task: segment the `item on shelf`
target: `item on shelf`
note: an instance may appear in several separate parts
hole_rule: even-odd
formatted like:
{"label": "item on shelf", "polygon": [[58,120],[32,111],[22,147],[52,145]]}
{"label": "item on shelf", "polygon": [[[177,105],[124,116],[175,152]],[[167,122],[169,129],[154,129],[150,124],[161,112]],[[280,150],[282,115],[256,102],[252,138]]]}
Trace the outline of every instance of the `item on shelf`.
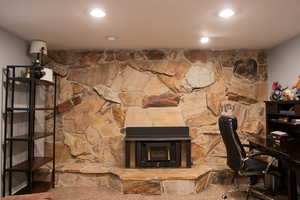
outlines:
{"label": "item on shelf", "polygon": [[283,136],[288,135],[286,132],[280,131],[272,131],[271,134],[277,136]]}
{"label": "item on shelf", "polygon": [[30,73],[31,75],[31,77],[38,79],[42,78],[45,74],[43,66],[45,65],[44,60],[44,56],[47,55],[47,44],[45,41],[39,40],[33,40],[32,42],[31,40],[30,52],[33,56],[34,57],[33,66]]}
{"label": "item on shelf", "polygon": [[278,119],[270,119],[270,121],[277,122],[278,122]]}
{"label": "item on shelf", "polygon": [[300,124],[300,119],[291,119],[291,123],[296,124]]}
{"label": "item on shelf", "polygon": [[278,118],[277,120],[278,122],[282,122],[286,123],[290,120],[289,119],[288,117],[281,117],[283,118]]}
{"label": "item on shelf", "polygon": [[280,131],[273,131],[272,133],[271,131],[271,136],[273,140],[276,143],[274,144],[281,145],[285,144],[292,139],[289,138],[291,138],[286,132]]}
{"label": "item on shelf", "polygon": [[24,69],[26,70],[21,71],[21,77],[26,78],[30,78],[30,72],[29,68]]}
{"label": "item on shelf", "polygon": [[285,115],[295,115],[295,111],[293,110],[280,110],[279,113]]}
{"label": "item on shelf", "polygon": [[270,98],[270,100],[275,101],[277,101],[282,100],[282,95],[283,91],[287,89],[287,87],[283,89],[281,85],[277,82],[273,82],[272,85],[272,92]]}
{"label": "item on shelf", "polygon": [[53,82],[53,70],[49,68],[44,68],[45,75],[41,78],[41,80],[50,81],[48,82]]}
{"label": "item on shelf", "polygon": [[281,100],[287,101],[291,100],[295,100],[297,99],[296,92],[296,91],[289,89],[284,89],[286,90],[282,91],[281,98]]}
{"label": "item on shelf", "polygon": [[36,66],[35,64],[31,70],[30,75],[31,73],[31,77],[38,79],[40,79],[45,75],[45,71],[44,73],[43,68],[38,65]]}
{"label": "item on shelf", "polygon": [[40,66],[45,66],[44,59],[45,61],[44,56],[47,55],[47,43],[45,41],[41,40],[33,40],[32,42],[31,40],[30,50],[30,54],[32,54],[34,58],[34,62],[32,63],[38,64]]}
{"label": "item on shelf", "polygon": [[[26,78],[33,78],[40,79],[45,75],[46,75],[45,69],[44,69],[37,64],[36,63],[30,68],[26,68],[25,70],[21,71],[21,77]],[[51,82],[53,82],[53,79],[51,79]]]}
{"label": "item on shelf", "polygon": [[299,80],[298,81],[292,88],[296,90],[295,93],[297,97],[297,100],[300,100],[300,75],[298,76]]}

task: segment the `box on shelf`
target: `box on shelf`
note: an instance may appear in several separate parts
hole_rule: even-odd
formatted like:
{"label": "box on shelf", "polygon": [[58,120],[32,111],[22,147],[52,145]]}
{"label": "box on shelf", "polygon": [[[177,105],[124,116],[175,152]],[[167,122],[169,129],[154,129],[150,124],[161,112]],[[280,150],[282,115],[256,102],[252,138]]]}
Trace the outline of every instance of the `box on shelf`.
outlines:
{"label": "box on shelf", "polygon": [[50,82],[53,82],[53,70],[49,68],[44,68],[43,70],[45,73],[45,75],[40,79],[43,80]]}
{"label": "box on shelf", "polygon": [[300,119],[291,119],[291,123],[296,124],[300,124]]}
{"label": "box on shelf", "polygon": [[276,145],[280,145],[281,146],[288,143],[290,141],[294,139],[288,135],[288,133],[281,131],[273,131],[272,133],[271,131],[271,136],[273,140]]}

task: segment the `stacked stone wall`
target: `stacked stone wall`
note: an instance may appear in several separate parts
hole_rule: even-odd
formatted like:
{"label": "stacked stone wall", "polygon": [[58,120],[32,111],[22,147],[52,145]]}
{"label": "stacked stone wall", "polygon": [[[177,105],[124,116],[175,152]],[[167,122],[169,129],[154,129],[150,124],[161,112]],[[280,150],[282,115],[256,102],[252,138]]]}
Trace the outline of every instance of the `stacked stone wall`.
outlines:
{"label": "stacked stone wall", "polygon": [[[56,141],[56,154],[57,164],[64,165],[75,163],[82,163],[86,165],[97,163],[105,167],[124,167],[124,128],[130,126],[189,126],[192,138],[192,158],[194,166],[203,164],[216,165],[226,165],[226,153],[219,133],[217,120],[221,113],[231,111],[238,119],[238,131],[242,139],[245,132],[260,135],[264,135],[264,100],[266,100],[267,87],[266,83],[267,75],[266,55],[264,51],[256,50],[208,51],[204,50],[164,49],[155,49],[153,50],[106,50],[72,51],[57,50],[49,52],[47,66],[53,69],[58,75],[58,125]],[[49,90],[49,105],[54,91]],[[49,126],[51,126],[51,115],[48,115]],[[52,144],[48,143],[47,150],[51,150]]]}

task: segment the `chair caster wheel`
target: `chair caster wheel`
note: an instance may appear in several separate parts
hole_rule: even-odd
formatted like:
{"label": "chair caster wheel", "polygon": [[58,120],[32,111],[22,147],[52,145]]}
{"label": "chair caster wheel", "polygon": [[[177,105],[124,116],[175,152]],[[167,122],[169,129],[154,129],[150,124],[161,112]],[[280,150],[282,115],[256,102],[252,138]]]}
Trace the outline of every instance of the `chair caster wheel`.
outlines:
{"label": "chair caster wheel", "polygon": [[227,199],[228,198],[226,194],[223,194],[222,197],[222,199]]}

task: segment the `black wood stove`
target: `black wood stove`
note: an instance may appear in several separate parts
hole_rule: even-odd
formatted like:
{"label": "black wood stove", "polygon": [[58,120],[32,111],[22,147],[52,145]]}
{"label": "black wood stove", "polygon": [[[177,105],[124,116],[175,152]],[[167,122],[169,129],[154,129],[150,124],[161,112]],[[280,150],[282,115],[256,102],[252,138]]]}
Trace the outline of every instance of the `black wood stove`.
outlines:
{"label": "black wood stove", "polygon": [[125,140],[126,146],[126,168],[177,168],[184,167],[191,168],[191,138],[189,135],[189,127],[127,127]]}

